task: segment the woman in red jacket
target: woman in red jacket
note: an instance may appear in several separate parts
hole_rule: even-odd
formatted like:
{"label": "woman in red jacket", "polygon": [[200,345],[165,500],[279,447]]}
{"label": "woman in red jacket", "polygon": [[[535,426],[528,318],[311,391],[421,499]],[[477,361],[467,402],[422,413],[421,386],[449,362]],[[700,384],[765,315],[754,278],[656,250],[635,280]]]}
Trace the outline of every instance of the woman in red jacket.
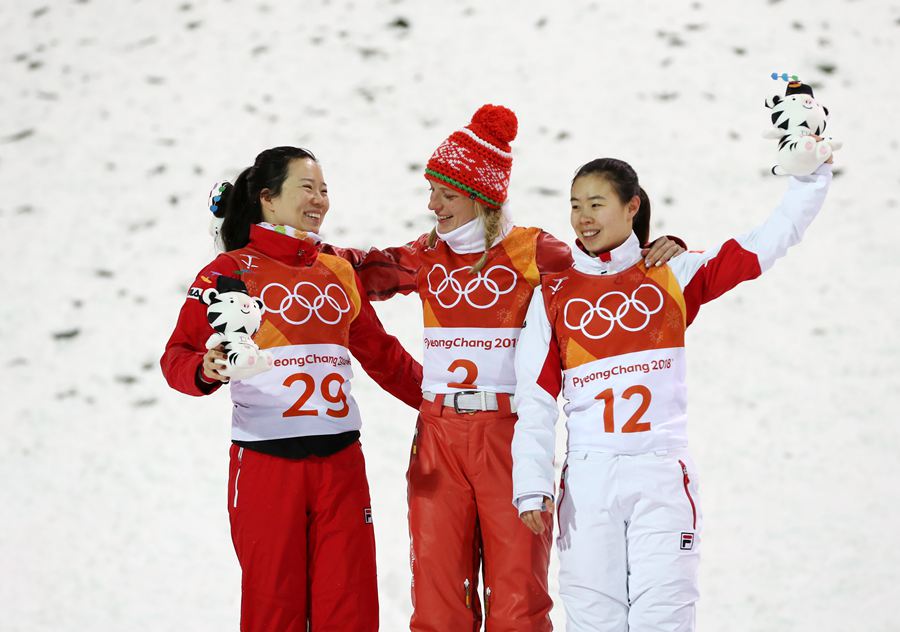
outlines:
{"label": "woman in red jacket", "polygon": [[223,374],[221,349],[206,350],[203,345],[213,331],[207,319],[207,306],[198,299],[209,289],[243,283],[248,293],[262,302],[262,323],[254,341],[273,355],[273,368],[253,377],[229,383],[234,404],[228,502],[233,542],[242,570],[241,630],[361,632],[379,629],[374,537],[368,487],[359,438],[360,412],[350,392],[351,352],[370,376],[393,396],[418,409],[421,402],[421,368],[381,326],[351,266],[341,258],[321,253],[317,233],[330,206],[320,165],[310,152],[288,146],[263,151],[219,201],[226,213],[220,233],[226,250],[196,276],[160,363],[170,386],[192,396],[208,395],[230,380]]}

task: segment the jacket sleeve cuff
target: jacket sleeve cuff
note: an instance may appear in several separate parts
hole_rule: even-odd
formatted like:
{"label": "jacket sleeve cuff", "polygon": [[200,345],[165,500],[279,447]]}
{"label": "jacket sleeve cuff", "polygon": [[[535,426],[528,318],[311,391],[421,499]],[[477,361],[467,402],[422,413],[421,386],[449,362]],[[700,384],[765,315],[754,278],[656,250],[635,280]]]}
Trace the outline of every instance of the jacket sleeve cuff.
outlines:
{"label": "jacket sleeve cuff", "polygon": [[520,515],[528,511],[539,510],[543,510],[543,494],[529,494],[519,498],[516,502],[518,513]]}
{"label": "jacket sleeve cuff", "polygon": [[221,386],[222,382],[216,381],[211,382],[206,380],[203,376],[202,370],[203,368],[202,359],[195,372],[195,385],[202,394],[210,394],[215,391]]}

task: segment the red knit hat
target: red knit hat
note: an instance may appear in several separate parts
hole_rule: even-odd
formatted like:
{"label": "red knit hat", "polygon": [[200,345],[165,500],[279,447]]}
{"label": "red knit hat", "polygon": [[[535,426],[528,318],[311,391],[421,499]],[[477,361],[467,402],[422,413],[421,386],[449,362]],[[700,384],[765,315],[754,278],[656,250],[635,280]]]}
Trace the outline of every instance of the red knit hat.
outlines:
{"label": "red knit hat", "polygon": [[451,134],[436,150],[428,162],[425,172],[425,177],[452,188],[473,199],[477,199],[489,208],[498,209],[506,199],[512,162],[509,143],[515,139],[517,132],[517,118],[511,110],[502,106],[486,104],[482,106],[473,116],[468,126]]}

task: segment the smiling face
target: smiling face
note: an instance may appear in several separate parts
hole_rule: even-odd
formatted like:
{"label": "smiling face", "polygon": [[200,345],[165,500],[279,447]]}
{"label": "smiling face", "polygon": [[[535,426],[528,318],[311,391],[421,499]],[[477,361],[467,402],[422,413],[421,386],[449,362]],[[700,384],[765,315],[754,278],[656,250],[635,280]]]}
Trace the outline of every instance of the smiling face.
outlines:
{"label": "smiling face", "polygon": [[607,179],[599,175],[591,174],[579,177],[573,182],[571,193],[571,224],[581,242],[588,251],[595,255],[616,248],[627,240],[633,229],[633,219],[640,206],[640,199],[637,195],[625,202],[621,200],[613,187]]}
{"label": "smiling face", "polygon": [[275,195],[268,189],[263,189],[260,193],[260,201],[264,220],[273,224],[290,226],[303,231],[318,233],[329,208],[329,202],[326,185],[321,168],[317,162],[309,158],[298,158],[290,161],[279,195]]}
{"label": "smiling face", "polygon": [[431,187],[428,208],[434,212],[437,220],[437,232],[442,234],[447,233],[473,220],[476,216],[476,207],[473,200],[455,190],[434,181],[429,180]]}

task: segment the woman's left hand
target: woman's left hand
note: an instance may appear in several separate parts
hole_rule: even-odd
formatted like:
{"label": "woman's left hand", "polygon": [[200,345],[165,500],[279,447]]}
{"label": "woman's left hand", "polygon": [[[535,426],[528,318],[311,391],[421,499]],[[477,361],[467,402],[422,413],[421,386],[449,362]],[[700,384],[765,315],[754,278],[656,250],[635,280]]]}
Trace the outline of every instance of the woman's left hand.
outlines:
{"label": "woman's left hand", "polygon": [[661,237],[654,241],[649,248],[642,249],[641,253],[645,260],[646,267],[660,266],[666,263],[673,258],[685,252],[685,249],[675,242],[666,237]]}

